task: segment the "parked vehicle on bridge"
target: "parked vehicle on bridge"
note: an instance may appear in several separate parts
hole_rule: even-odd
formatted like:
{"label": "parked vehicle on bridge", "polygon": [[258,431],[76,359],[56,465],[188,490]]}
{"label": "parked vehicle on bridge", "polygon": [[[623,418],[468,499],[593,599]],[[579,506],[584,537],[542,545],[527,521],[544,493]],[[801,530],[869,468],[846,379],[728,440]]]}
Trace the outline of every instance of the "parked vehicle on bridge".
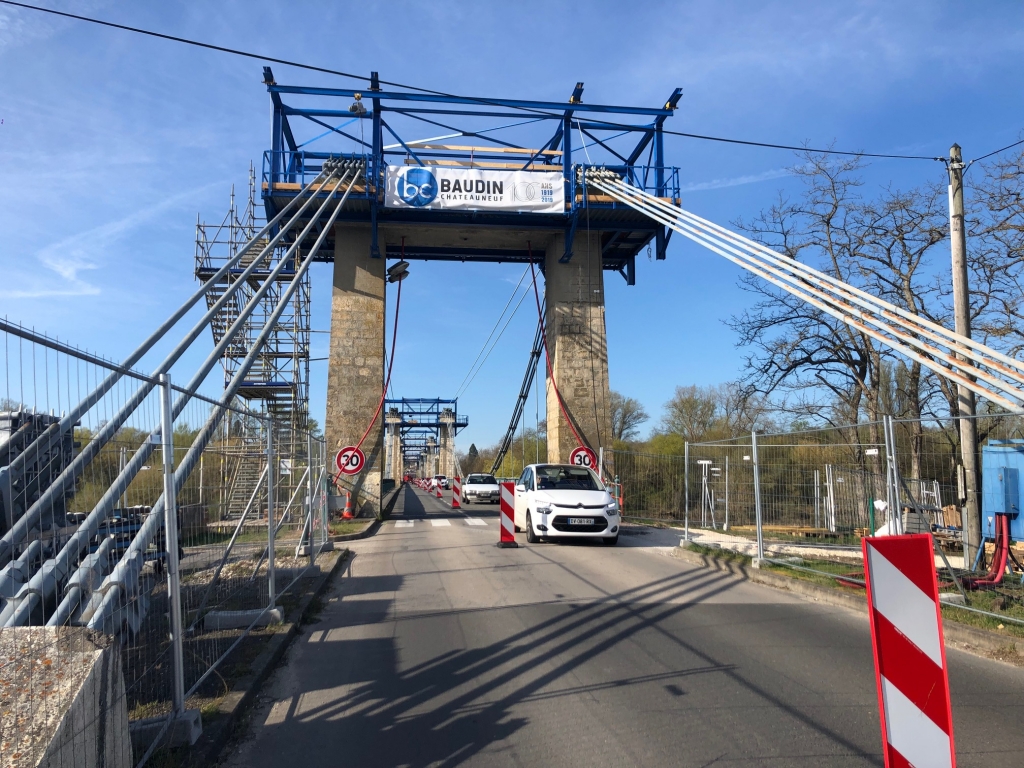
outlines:
{"label": "parked vehicle on bridge", "polygon": [[517,530],[526,530],[528,543],[536,543],[542,539],[581,538],[601,538],[606,545],[616,545],[618,538],[620,522],[618,504],[594,471],[588,468],[565,464],[540,464],[527,466],[515,485],[514,523]]}
{"label": "parked vehicle on bridge", "polygon": [[488,502],[496,504],[500,502],[500,488],[494,475],[475,473],[467,476],[463,484],[462,491],[463,500],[474,503]]}

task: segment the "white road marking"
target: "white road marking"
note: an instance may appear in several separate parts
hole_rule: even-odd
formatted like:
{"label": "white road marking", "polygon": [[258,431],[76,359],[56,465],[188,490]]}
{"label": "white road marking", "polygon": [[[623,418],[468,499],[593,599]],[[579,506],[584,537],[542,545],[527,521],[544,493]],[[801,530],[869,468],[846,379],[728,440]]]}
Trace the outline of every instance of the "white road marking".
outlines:
{"label": "white road marking", "polygon": [[395,521],[395,528],[400,528],[413,527],[415,521],[411,520],[399,520]]}
{"label": "white road marking", "polygon": [[445,519],[432,519],[431,522],[434,527],[450,527],[451,525],[450,521]]}
{"label": "white road marking", "polygon": [[468,518],[466,521],[467,525],[476,526],[485,526],[488,524],[484,520],[476,518]]}

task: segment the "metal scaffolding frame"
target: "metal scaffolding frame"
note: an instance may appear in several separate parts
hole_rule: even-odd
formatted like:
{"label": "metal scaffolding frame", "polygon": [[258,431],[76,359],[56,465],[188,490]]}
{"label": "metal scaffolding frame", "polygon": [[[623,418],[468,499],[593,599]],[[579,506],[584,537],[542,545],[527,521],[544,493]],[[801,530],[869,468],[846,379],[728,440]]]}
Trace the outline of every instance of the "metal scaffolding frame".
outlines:
{"label": "metal scaffolding frame", "polygon": [[[287,255],[293,239],[284,238],[260,268],[243,279],[242,272],[267,245],[267,237],[252,243],[255,233],[265,225],[265,219],[257,214],[255,169],[250,165],[248,197],[242,210],[238,210],[233,187],[228,212],[218,225],[196,221],[195,276],[205,286],[207,307],[212,308],[229,290],[233,295],[217,312],[210,325],[215,345],[219,343],[275,266],[286,260],[270,287],[224,351],[221,361],[226,387],[252,348],[258,335],[290,284],[297,283],[291,298],[238,390],[238,395],[252,407],[265,409],[277,424],[286,425],[293,434],[305,429],[309,422],[310,311],[311,281],[309,270],[297,276],[295,263],[301,259],[301,251]],[[248,245],[235,267],[224,273],[220,268]]]}

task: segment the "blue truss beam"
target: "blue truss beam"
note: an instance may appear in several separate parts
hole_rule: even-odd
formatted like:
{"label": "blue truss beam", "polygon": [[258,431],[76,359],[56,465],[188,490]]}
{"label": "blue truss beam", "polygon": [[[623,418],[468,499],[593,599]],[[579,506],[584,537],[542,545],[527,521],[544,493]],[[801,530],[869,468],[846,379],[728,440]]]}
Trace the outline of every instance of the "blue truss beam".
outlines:
{"label": "blue truss beam", "polygon": [[[541,101],[475,97],[389,91],[372,92],[373,99],[392,101],[411,101],[415,102],[474,105],[554,112],[551,117],[560,118],[565,109],[565,103]],[[674,109],[669,107],[658,108],[587,104],[578,103],[571,106],[573,110],[579,112],[597,112],[655,117],[659,116],[670,117]],[[346,98],[354,98],[357,93],[361,95],[368,93],[365,89],[340,89],[300,86],[288,86],[272,84],[267,86],[270,93],[322,96]]]}

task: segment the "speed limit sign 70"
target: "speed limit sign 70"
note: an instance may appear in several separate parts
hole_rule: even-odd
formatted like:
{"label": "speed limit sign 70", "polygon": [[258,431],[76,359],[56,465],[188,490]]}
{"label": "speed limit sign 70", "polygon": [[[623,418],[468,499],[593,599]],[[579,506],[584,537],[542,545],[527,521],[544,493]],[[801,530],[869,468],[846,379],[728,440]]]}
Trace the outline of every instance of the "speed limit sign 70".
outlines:
{"label": "speed limit sign 70", "polygon": [[336,466],[341,473],[349,475],[354,475],[359,473],[363,468],[365,464],[365,456],[359,448],[354,446],[349,446],[340,450],[336,456]]}
{"label": "speed limit sign 70", "polygon": [[584,446],[579,446],[570,453],[569,459],[569,463],[575,466],[580,466],[593,469],[597,466],[597,457],[592,450]]}

